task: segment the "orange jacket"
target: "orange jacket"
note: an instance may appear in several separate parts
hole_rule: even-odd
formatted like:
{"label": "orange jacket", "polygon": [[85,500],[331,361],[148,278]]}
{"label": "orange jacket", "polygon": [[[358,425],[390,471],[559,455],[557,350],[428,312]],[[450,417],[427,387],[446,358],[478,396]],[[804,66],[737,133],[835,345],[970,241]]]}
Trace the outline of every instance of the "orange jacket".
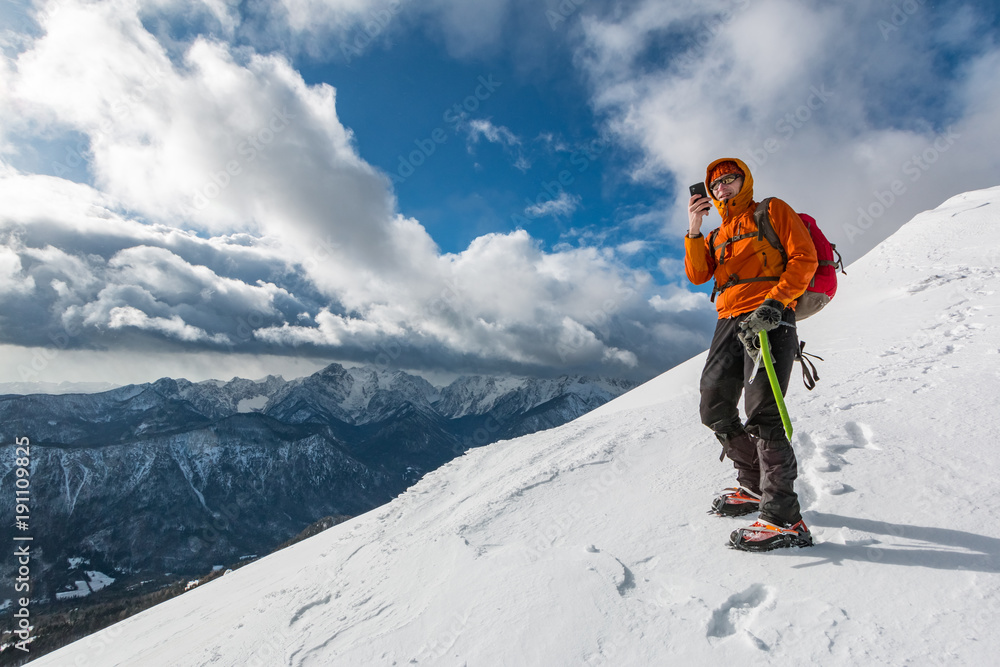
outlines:
{"label": "orange jacket", "polygon": [[[770,201],[768,211],[771,222],[787,253],[787,263],[783,264],[780,252],[765,239],[758,240],[754,213],[757,204],[753,200],[753,178],[745,162],[734,158],[722,158],[711,163],[706,170],[706,188],[708,176],[717,164],[726,160],[735,161],[746,175],[740,193],[728,201],[717,200],[709,187],[711,198],[723,221],[714,240],[714,252],[708,248],[709,233],[693,238],[685,236],[685,268],[687,276],[693,284],[704,284],[714,277],[718,286],[722,286],[734,275],[739,278],[773,277],[777,280],[741,283],[727,288],[717,295],[716,306],[720,318],[727,318],[755,310],[766,299],[774,299],[794,308],[797,299],[807,288],[818,266],[816,250],[808,230],[796,213],[782,200],[775,198]],[[729,240],[745,234],[749,236],[726,244]]]}

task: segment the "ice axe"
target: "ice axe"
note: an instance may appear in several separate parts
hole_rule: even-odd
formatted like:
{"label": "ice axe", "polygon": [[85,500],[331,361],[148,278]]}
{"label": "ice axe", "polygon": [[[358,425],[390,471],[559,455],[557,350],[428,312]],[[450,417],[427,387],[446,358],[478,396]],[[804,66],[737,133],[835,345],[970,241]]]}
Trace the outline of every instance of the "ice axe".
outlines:
{"label": "ice axe", "polygon": [[760,350],[760,356],[763,360],[767,375],[780,413],[786,436],[791,442],[793,431],[790,419],[773,363],[771,355],[767,333],[764,329],[759,332]]}

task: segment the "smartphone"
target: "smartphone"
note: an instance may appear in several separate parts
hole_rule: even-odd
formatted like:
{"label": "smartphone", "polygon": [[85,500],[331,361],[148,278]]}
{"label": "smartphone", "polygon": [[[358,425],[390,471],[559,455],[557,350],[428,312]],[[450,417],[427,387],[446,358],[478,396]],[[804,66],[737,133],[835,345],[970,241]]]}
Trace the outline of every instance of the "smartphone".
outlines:
{"label": "smartphone", "polygon": [[689,191],[692,196],[699,196],[708,197],[708,193],[704,182],[699,182],[689,187]]}

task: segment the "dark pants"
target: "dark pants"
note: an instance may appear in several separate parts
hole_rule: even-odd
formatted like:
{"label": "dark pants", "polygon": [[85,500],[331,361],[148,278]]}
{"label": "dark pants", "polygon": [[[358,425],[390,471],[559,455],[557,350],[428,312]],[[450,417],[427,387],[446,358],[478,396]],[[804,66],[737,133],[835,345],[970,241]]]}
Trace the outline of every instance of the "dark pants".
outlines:
{"label": "dark pants", "polygon": [[[714,431],[723,446],[724,452],[734,463],[740,485],[761,495],[761,517],[773,523],[791,524],[801,520],[799,504],[793,486],[798,473],[794,452],[785,434],[779,410],[762,362],[752,384],[748,383],[754,364],[737,337],[739,323],[748,317],[750,313],[718,321],[700,384],[701,400],[700,410],[702,422]],[[782,325],[768,333],[773,362],[782,392],[786,392],[798,348],[794,311],[786,309],[782,320],[794,326]],[[745,424],[741,421],[738,406],[742,393],[747,417]]]}

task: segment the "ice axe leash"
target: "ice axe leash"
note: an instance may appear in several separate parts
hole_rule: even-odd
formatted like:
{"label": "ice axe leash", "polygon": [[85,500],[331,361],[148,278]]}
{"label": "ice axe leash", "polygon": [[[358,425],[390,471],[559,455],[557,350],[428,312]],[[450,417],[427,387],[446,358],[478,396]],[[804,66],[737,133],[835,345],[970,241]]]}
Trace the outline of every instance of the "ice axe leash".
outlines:
{"label": "ice axe leash", "polygon": [[759,334],[761,358],[762,358],[771,387],[780,413],[786,436],[791,442],[793,431],[790,419],[773,363],[770,350],[767,332],[762,329]]}

